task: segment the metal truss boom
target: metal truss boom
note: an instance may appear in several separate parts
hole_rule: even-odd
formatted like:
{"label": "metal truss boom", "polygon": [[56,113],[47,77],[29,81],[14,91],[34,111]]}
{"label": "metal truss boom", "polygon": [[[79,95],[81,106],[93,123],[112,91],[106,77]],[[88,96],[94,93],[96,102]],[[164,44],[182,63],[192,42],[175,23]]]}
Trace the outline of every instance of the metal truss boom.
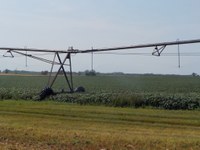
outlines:
{"label": "metal truss boom", "polygon": [[196,39],[194,40],[185,40],[181,41],[165,42],[159,43],[147,44],[135,45],[131,46],[119,47],[106,48],[98,49],[91,49],[79,51],[82,53],[98,52],[107,51],[122,50],[131,49],[146,48],[150,47],[154,47],[165,46],[163,47],[175,45],[189,44],[200,43],[200,39]]}
{"label": "metal truss boom", "polygon": [[58,53],[57,52],[61,54],[64,53],[73,53],[71,54],[84,53],[99,52],[108,51],[121,50],[132,49],[145,48],[152,47],[167,46],[178,45],[189,44],[200,43],[200,39],[196,39],[192,40],[187,40],[167,42],[156,43],[146,44],[134,45],[130,46],[118,47],[102,48],[98,49],[84,49],[86,50],[73,49],[73,47],[67,50],[56,50],[44,49],[26,48],[16,48],[4,47],[0,47],[0,50],[6,50],[11,52],[14,51],[37,52]]}

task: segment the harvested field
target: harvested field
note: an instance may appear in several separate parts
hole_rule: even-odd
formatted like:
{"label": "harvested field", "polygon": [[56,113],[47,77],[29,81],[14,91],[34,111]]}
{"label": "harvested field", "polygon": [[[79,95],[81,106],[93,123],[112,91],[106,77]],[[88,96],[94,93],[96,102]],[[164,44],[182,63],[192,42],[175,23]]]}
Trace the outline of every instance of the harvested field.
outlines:
{"label": "harvested field", "polygon": [[0,145],[1,149],[80,149],[192,149],[196,150],[200,148],[200,111],[171,111],[167,110],[145,109],[118,108],[98,106],[83,106],[54,102],[48,102],[15,101],[7,100],[5,101],[0,101]]}

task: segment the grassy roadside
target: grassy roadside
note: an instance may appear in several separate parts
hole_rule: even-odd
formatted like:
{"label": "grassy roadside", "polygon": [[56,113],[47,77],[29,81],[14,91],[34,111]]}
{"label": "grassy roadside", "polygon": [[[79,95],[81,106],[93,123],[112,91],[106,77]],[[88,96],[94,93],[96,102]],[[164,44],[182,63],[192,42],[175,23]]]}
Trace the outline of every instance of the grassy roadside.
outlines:
{"label": "grassy roadside", "polygon": [[82,106],[63,103],[50,102],[12,101],[0,101],[0,148],[3,149],[81,149],[200,149],[200,111],[172,111],[166,110],[144,109],[117,108],[98,106]]}

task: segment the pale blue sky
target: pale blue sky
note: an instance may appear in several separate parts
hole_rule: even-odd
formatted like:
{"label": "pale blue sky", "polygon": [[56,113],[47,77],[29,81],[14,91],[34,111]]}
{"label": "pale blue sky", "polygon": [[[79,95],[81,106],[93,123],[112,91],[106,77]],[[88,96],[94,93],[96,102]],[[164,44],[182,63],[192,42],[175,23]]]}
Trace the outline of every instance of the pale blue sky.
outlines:
{"label": "pale blue sky", "polygon": [[[149,1],[143,0],[55,0],[0,0],[0,47],[27,47],[57,49],[66,49],[70,46],[80,49],[111,47],[116,46],[124,46],[157,42],[172,41],[179,39],[185,40],[190,39],[200,39],[200,32],[199,28],[200,24],[200,0],[153,0]],[[181,69],[178,68],[177,57],[172,57],[134,56],[98,55],[94,55],[94,69],[101,72],[117,72],[142,73],[184,74],[190,74],[194,72],[200,73],[198,66],[200,62],[199,57],[181,57]],[[0,65],[0,71],[6,68],[11,69],[36,70],[46,70],[51,67],[42,63],[29,60],[28,68],[26,68],[24,62],[25,58],[21,57],[15,59],[1,58],[0,63],[5,65]],[[73,65],[74,71],[82,71],[90,68],[90,57],[89,53],[84,55],[77,55],[73,57]],[[187,52],[200,50],[200,44],[181,46],[181,51]],[[165,52],[176,52],[178,47],[175,46],[166,48]],[[151,53],[153,51],[152,47],[147,49],[131,50],[138,52],[143,51]]]}

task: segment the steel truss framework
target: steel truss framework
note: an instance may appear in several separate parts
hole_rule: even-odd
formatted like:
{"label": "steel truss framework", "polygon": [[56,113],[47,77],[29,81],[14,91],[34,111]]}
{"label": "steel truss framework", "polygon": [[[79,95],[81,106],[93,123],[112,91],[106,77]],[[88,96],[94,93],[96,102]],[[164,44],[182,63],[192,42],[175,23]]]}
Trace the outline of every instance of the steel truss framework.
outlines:
{"label": "steel truss framework", "polygon": [[[59,52],[54,52],[54,56],[53,60],[50,60],[43,58],[31,55],[32,54],[23,53],[25,52],[20,52],[20,50],[9,50],[6,52],[10,55],[6,55],[6,57],[9,57],[14,58],[13,52],[14,53],[19,54],[24,56],[32,58],[43,62],[51,64],[51,69],[49,75],[48,82],[46,87],[51,88],[54,84],[59,74],[63,74],[65,78],[67,85],[69,89],[69,92],[72,93],[74,92],[73,84],[72,71],[71,54],[72,53],[65,53],[65,58],[62,60]],[[53,69],[55,65],[59,65],[59,68],[56,73],[54,77],[52,74],[53,72]],[[66,71],[66,67],[68,67],[68,71]],[[58,61],[57,63],[56,59],[57,57]],[[69,72],[69,75],[67,75],[67,72]],[[5,57],[5,55],[3,56]],[[68,64],[67,62],[68,60]]]}
{"label": "steel truss framework", "polygon": [[[8,55],[4,55],[4,57],[14,57],[14,53],[18,54],[35,59],[52,65],[48,81],[47,87],[52,88],[61,70],[65,78],[70,93],[74,93],[73,80],[72,67],[71,54],[91,53],[96,52],[103,52],[110,51],[123,50],[132,49],[145,48],[154,47],[154,49],[152,53],[152,55],[157,56],[161,56],[161,54],[167,46],[178,45],[189,44],[200,43],[200,39],[196,39],[194,40],[186,40],[180,41],[166,42],[149,44],[145,44],[129,46],[121,47],[115,47],[99,49],[89,49],[83,50],[75,49],[71,47],[67,50],[54,50],[44,49],[24,48],[16,48],[4,47],[0,47],[1,52],[2,51],[6,51]],[[55,54],[53,60],[49,60],[44,58],[35,56],[31,54],[27,54],[27,52],[31,53],[32,52],[38,52],[51,53]],[[55,76],[53,78],[52,72],[55,64],[60,66]],[[60,56],[61,54],[65,54],[65,57],[62,61]],[[66,65],[68,68],[68,72],[66,72]],[[68,61],[68,64],[65,63]],[[56,60],[57,57],[57,62]],[[53,79],[51,80],[52,77]]]}

